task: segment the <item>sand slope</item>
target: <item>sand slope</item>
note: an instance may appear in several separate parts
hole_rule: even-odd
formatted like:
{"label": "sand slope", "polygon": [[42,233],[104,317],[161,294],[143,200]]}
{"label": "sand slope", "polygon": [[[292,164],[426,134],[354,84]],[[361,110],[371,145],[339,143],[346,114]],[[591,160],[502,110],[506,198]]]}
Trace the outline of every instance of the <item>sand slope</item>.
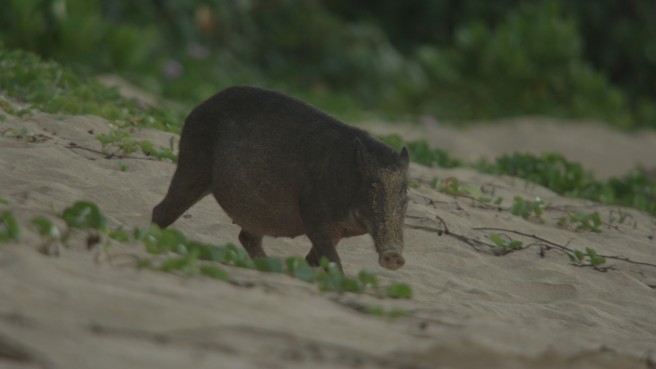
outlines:
{"label": "sand slope", "polygon": [[539,154],[550,152],[558,152],[570,160],[579,163],[599,178],[618,177],[624,175],[637,166],[641,166],[656,175],[656,131],[644,130],[623,134],[599,122],[564,122],[546,118],[528,117],[490,123],[473,124],[465,129],[440,124],[432,118],[424,117],[420,124],[403,126],[374,123],[363,125],[373,131],[382,134],[398,133],[407,139],[426,139],[432,146],[445,149],[454,156],[469,162],[474,162],[482,158],[490,160],[501,155],[516,152]]}
{"label": "sand slope", "polygon": [[[416,295],[409,301],[382,300],[369,296],[320,294],[315,287],[285,276],[228,268],[235,284],[136,269],[133,255],[144,255],[136,245],[115,245],[106,254],[88,250],[79,236],[57,258],[38,253],[39,238],[27,224],[34,215],[51,215],[82,198],[96,202],[114,225],[147,226],[152,207],[162,198],[175,165],[146,159],[122,159],[128,170],[121,173],[118,161],[81,148],[70,148],[70,143],[95,151],[101,148],[92,135],[110,130],[104,120],[93,117],[63,118],[37,113],[21,119],[9,115],[0,125],[0,196],[9,202],[0,209],[10,209],[24,226],[21,243],[0,244],[0,368],[441,368],[653,368],[656,361],[656,219],[631,209],[601,206],[579,200],[562,198],[543,188],[517,179],[484,175],[465,169],[443,170],[412,166],[411,177],[424,184],[435,178],[456,177],[465,185],[491,189],[504,198],[501,210],[487,208],[467,198],[454,198],[426,187],[412,190],[406,229],[406,267],[396,272],[379,269],[371,241],[366,235],[341,242],[340,252],[347,274],[364,269],[375,271],[383,281],[398,280],[411,284]],[[611,259],[606,272],[570,265],[566,256],[554,249],[541,251],[540,244],[503,256],[495,256],[489,248],[471,246],[453,235],[484,241],[491,232],[474,228],[493,227],[533,234],[554,243],[578,249],[592,247],[602,254],[616,255],[652,265],[639,265]],[[236,242],[238,230],[212,200],[207,197],[174,225],[190,237],[214,243]],[[601,233],[560,230],[554,223],[570,209],[599,212],[606,223],[613,214],[626,213],[625,223],[605,224]],[[539,196],[554,207],[543,215],[544,223],[514,216],[507,210],[515,195],[531,198]],[[309,246],[307,238],[265,240],[265,247],[272,256],[305,255]],[[365,315],[354,310],[353,305],[370,304],[407,309],[409,316],[395,319]],[[167,146],[170,134],[146,130],[138,135]],[[648,142],[620,137],[627,147],[616,147],[618,156]],[[452,235],[437,235],[443,227],[435,216],[444,220]],[[23,126],[31,133],[28,137],[14,137]],[[505,231],[528,244],[536,241]],[[587,135],[595,135],[594,126],[586,126]]]}

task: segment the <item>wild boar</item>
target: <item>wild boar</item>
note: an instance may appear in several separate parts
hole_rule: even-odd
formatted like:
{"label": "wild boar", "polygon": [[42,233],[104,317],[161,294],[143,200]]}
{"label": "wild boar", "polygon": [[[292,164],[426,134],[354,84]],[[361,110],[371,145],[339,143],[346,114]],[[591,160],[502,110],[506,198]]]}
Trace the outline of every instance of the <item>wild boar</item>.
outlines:
{"label": "wild boar", "polygon": [[163,228],[168,226],[200,199],[211,193],[222,208],[241,229],[239,240],[251,258],[266,257],[262,244],[262,236],[287,237],[307,235],[313,245],[305,259],[315,267],[323,255],[342,268],[336,247],[340,239],[368,233],[372,236],[381,267],[397,269],[404,265],[403,225],[407,206],[408,152],[405,147],[398,153],[362,130],[349,126],[313,107],[282,93],[254,87],[239,86],[225,89],[199,105],[189,114],[182,129],[177,167],[166,196],[153,210],[152,222]]}

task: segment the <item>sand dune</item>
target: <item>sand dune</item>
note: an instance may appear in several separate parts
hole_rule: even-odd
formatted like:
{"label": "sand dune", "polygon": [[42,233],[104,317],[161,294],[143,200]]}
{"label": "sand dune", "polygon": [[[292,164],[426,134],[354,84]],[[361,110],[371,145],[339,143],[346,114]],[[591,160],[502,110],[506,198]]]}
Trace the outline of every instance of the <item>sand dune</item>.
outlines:
{"label": "sand dune", "polygon": [[[175,165],[147,159],[121,159],[128,171],[119,171],[119,159],[107,159],[93,151],[101,148],[92,135],[110,130],[106,122],[97,117],[59,117],[35,112],[31,117],[19,118],[8,115],[0,125],[0,197],[24,226],[21,241],[0,245],[0,368],[406,368],[654,368],[656,364],[656,219],[632,209],[604,206],[576,199],[562,198],[548,190],[514,178],[485,175],[466,169],[443,170],[412,165],[411,177],[420,184],[455,176],[466,186],[493,188],[504,200],[499,211],[463,197],[455,198],[425,186],[412,190],[406,229],[406,266],[395,272],[380,269],[369,236],[348,239],[340,244],[340,252],[347,274],[364,269],[376,272],[382,281],[399,280],[412,285],[415,296],[409,300],[380,299],[364,295],[320,293],[315,287],[285,276],[227,267],[236,283],[232,285],[202,277],[188,277],[137,269],[132,256],[145,254],[138,245],[115,245],[105,253],[88,250],[79,236],[57,258],[38,253],[39,236],[26,224],[36,215],[51,215],[80,199],[95,201],[108,217],[111,226],[146,227],[152,207],[163,197]],[[573,137],[609,137],[620,168],[631,166],[656,148],[652,136],[630,137],[593,125],[559,127],[563,146],[553,148],[576,158],[576,145],[568,148],[563,142],[579,142]],[[174,225],[192,238],[214,243],[236,242],[238,230],[211,198],[204,199]],[[545,243],[513,231],[575,249],[593,248],[601,254],[619,256],[650,265],[608,259],[606,272],[571,265],[564,254],[544,247]],[[446,148],[489,155],[488,142],[477,130],[450,133],[451,145],[430,131],[418,132]],[[572,210],[598,211],[605,222],[600,233],[560,229],[555,220]],[[540,197],[552,206],[543,214],[544,223],[512,215],[508,210],[514,196]],[[506,234],[533,247],[496,257],[492,248],[467,244],[463,239],[485,241],[492,232]],[[274,256],[305,255],[310,242],[303,237],[295,239],[265,239],[267,251]],[[373,304],[406,309],[410,314],[400,318],[385,318],[361,314],[352,305]],[[597,170],[612,165],[606,155],[608,144],[597,143],[579,160]],[[487,134],[518,137],[518,131],[531,129],[548,141],[541,125],[533,122],[490,128]],[[171,134],[146,130],[137,134],[165,146]],[[610,222],[610,216],[620,211],[627,216],[625,223]],[[26,128],[30,136],[14,137],[19,129]],[[445,222],[451,234],[437,234],[445,229],[439,219]],[[401,128],[410,137],[415,127]],[[614,175],[621,171],[615,168],[603,174]],[[382,131],[392,128],[378,125],[373,128]],[[480,228],[500,228],[508,231],[492,231]]]}
{"label": "sand dune", "polygon": [[579,163],[599,178],[617,177],[625,175],[636,166],[640,166],[656,174],[656,131],[644,130],[622,134],[610,127],[598,122],[568,122],[536,117],[528,117],[490,123],[473,124],[465,129],[442,124],[430,118],[424,118],[420,124],[403,126],[374,123],[363,125],[380,134],[397,133],[408,139],[426,139],[432,146],[444,149],[456,157],[471,162],[484,158],[491,160],[501,155],[516,152],[539,154],[550,152],[558,152],[570,160]]}

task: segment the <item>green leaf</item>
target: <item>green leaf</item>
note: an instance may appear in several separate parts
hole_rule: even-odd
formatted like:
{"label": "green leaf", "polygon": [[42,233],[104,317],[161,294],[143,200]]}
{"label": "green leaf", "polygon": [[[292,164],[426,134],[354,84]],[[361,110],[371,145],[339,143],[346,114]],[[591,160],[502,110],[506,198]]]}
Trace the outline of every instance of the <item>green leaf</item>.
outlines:
{"label": "green leaf", "polygon": [[307,264],[307,262],[303,259],[299,257],[293,256],[285,258],[285,263],[287,270],[287,272],[291,275],[296,268],[300,265],[304,263]]}
{"label": "green leaf", "polygon": [[224,281],[228,281],[229,279],[229,274],[225,271],[216,266],[212,265],[201,265],[199,269],[200,273],[203,275],[219,280]]}
{"label": "green leaf", "polygon": [[493,200],[489,197],[483,196],[481,196],[477,198],[478,200],[479,201],[486,204],[490,203]]}
{"label": "green leaf", "polygon": [[113,140],[110,136],[109,136],[105,134],[99,134],[95,136],[96,138],[102,145],[106,145],[114,141]]}
{"label": "green leaf", "polygon": [[523,242],[522,241],[514,240],[516,241],[511,241],[508,245],[509,248],[514,249],[519,249],[523,246]]}
{"label": "green leaf", "polygon": [[526,217],[525,214],[527,213],[524,199],[518,196],[517,196],[515,197],[514,198],[514,202],[511,211],[512,214],[518,216]]}
{"label": "green leaf", "polygon": [[242,248],[239,248],[233,244],[230,243],[226,245],[226,262],[238,267],[245,268],[253,268],[254,266],[253,262]]}
{"label": "green leaf", "polygon": [[545,205],[539,198],[535,201],[527,201],[520,197],[515,195],[513,205],[511,209],[511,213],[517,216],[521,216],[525,219],[528,219],[533,213],[537,219],[541,220],[541,216],[543,212]]}
{"label": "green leaf", "polygon": [[281,262],[279,258],[263,257],[265,258],[256,258],[253,262],[255,268],[261,271],[268,272],[273,272],[280,273],[284,270]]}
{"label": "green leaf", "polygon": [[60,235],[57,227],[53,224],[51,220],[45,217],[41,216],[36,216],[38,217],[33,218],[31,222],[37,229],[38,233],[43,237],[49,237],[53,239],[57,239]]}
{"label": "green leaf", "polygon": [[384,308],[380,306],[367,306],[366,308],[365,306],[364,313],[367,314],[372,315],[383,316],[387,313],[386,312]]}
{"label": "green leaf", "polygon": [[309,282],[315,280],[315,272],[313,268],[309,266],[306,260],[298,257],[290,257],[286,259],[287,272],[292,276],[303,281]]}
{"label": "green leaf", "polygon": [[591,218],[593,224],[592,229],[593,231],[597,232],[601,232],[601,229],[599,228],[602,224],[601,218],[599,213],[595,211],[592,215]]}
{"label": "green leaf", "polygon": [[197,262],[198,258],[195,252],[193,252],[186,255],[179,257],[175,257],[165,260],[159,268],[163,271],[173,271],[178,270],[187,275],[191,275],[195,274],[198,269]]}
{"label": "green leaf", "polygon": [[560,217],[559,219],[558,217],[557,223],[556,223],[558,227],[564,228],[567,223],[567,218],[565,217]]}
{"label": "green leaf", "polygon": [[135,228],[134,233],[134,238],[144,243],[147,252],[154,254],[161,254],[168,251],[159,244],[159,239],[162,233],[162,231],[156,224],[152,224],[146,229]]}
{"label": "green leaf", "polygon": [[157,152],[152,142],[147,140],[143,140],[138,143],[141,149],[145,154],[149,155],[153,155]]}
{"label": "green leaf", "polygon": [[64,210],[62,217],[69,227],[86,230],[87,229],[105,230],[107,222],[106,218],[100,211],[97,205],[91,202],[85,201],[76,201],[74,205]]}
{"label": "green leaf", "polygon": [[322,280],[321,278],[319,289],[322,291],[342,291],[342,284],[344,277],[340,274],[331,273],[327,273],[329,274],[324,274]]}
{"label": "green leaf", "polygon": [[506,241],[501,235],[497,234],[491,234],[488,238],[498,246],[503,248],[506,243]]}
{"label": "green leaf", "polygon": [[330,261],[327,257],[323,256],[322,256],[319,261],[319,264],[320,268],[328,270],[330,263]]}
{"label": "green leaf", "polygon": [[209,245],[196,241],[187,241],[186,248],[189,252],[195,252],[200,260],[206,260],[218,262],[226,262],[225,256],[226,252],[226,248],[213,245]]}
{"label": "green leaf", "polygon": [[583,261],[584,257],[585,259],[585,254],[581,251],[580,250],[576,250],[575,249],[574,254],[579,262]]}
{"label": "green leaf", "polygon": [[185,256],[181,256],[179,257],[174,257],[167,259],[161,264],[160,269],[167,272],[177,270],[181,270],[186,266],[188,266],[189,262],[188,258]]}
{"label": "green leaf", "polygon": [[5,242],[3,241],[16,240],[20,237],[21,230],[16,220],[12,214],[8,211],[4,211],[0,219],[0,241]]}
{"label": "green leaf", "polygon": [[590,260],[591,265],[596,266],[601,265],[606,263],[606,259],[602,257],[596,256],[598,257],[591,258],[591,262]]}
{"label": "green leaf", "polygon": [[133,235],[135,239],[140,241],[144,241],[149,238],[154,239],[159,236],[160,232],[161,234],[161,229],[156,225],[155,224],[151,224],[148,228],[144,229],[143,229],[136,227],[135,228],[133,232]]}
{"label": "green leaf", "polygon": [[323,256],[319,259],[319,264],[320,268],[330,275],[335,274],[343,275],[343,273],[336,264],[330,261],[327,257]]}
{"label": "green leaf", "polygon": [[404,283],[396,282],[392,282],[392,284],[387,288],[386,293],[388,297],[395,298],[412,298],[412,290],[410,286]]}
{"label": "green leaf", "polygon": [[341,282],[341,289],[345,291],[357,293],[361,293],[364,291],[364,287],[357,279],[346,277],[344,277]]}
{"label": "green leaf", "polygon": [[371,286],[374,288],[378,287],[378,281],[376,276],[372,273],[363,270],[358,273],[358,279],[364,287],[365,286]]}
{"label": "green leaf", "polygon": [[158,245],[160,249],[169,251],[181,254],[187,254],[188,252],[186,245],[188,242],[184,234],[178,230],[170,228],[162,230],[158,241]]}
{"label": "green leaf", "polygon": [[127,242],[130,240],[130,236],[128,232],[122,229],[122,227],[117,228],[117,229],[110,231],[108,236],[112,239],[113,239],[120,242]]}
{"label": "green leaf", "polygon": [[[471,186],[469,186],[465,188],[460,189],[462,193],[478,199],[482,198],[483,196],[482,192],[479,187]],[[486,201],[489,202],[489,199]]]}

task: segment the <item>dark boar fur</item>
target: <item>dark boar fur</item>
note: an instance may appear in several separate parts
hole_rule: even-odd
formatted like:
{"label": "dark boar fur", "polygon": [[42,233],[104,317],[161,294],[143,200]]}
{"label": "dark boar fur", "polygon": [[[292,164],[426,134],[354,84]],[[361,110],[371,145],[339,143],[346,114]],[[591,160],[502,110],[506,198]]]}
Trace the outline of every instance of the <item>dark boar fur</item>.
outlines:
{"label": "dark boar fur", "polygon": [[224,210],[241,229],[239,240],[251,258],[266,257],[262,244],[262,236],[293,237],[306,234],[313,244],[306,258],[310,264],[316,266],[322,256],[342,267],[335,247],[341,238],[369,233],[373,238],[381,266],[395,270],[403,265],[403,225],[407,204],[408,152],[404,147],[400,154],[359,129],[351,127],[304,103],[281,93],[253,87],[233,87],[222,91],[196,107],[187,118],[181,134],[178,166],[164,200],[153,209],[152,222],[162,227],[168,226],[200,199],[211,193]]}

